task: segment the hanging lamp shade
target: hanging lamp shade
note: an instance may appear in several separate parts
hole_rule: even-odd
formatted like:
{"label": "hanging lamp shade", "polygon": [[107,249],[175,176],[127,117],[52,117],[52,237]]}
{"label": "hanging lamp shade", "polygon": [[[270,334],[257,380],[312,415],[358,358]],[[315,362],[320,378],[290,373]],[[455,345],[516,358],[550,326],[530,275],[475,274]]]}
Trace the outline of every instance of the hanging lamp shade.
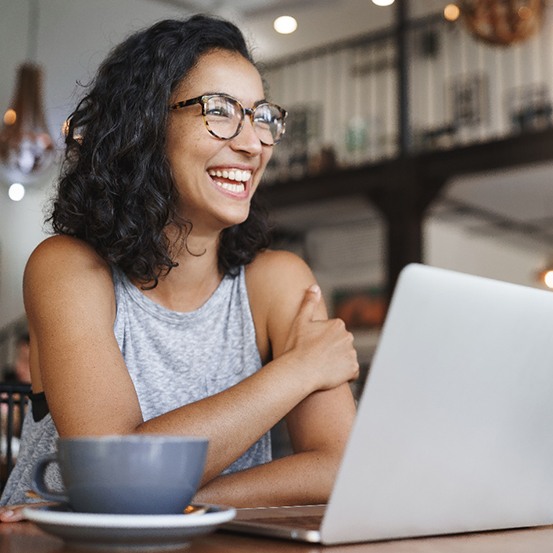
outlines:
{"label": "hanging lamp shade", "polygon": [[538,32],[543,22],[544,14],[544,0],[460,0],[459,5],[465,23],[470,31],[476,38],[490,44],[501,45],[508,45],[525,40]]}
{"label": "hanging lamp shade", "polygon": [[55,157],[55,146],[54,141],[48,130],[45,119],[42,100],[42,72],[38,65],[31,63],[23,63],[18,69],[16,87],[11,106],[4,114],[2,126],[0,130],[0,172],[3,180],[8,184],[15,182],[26,184],[32,184],[41,178],[51,165]]}

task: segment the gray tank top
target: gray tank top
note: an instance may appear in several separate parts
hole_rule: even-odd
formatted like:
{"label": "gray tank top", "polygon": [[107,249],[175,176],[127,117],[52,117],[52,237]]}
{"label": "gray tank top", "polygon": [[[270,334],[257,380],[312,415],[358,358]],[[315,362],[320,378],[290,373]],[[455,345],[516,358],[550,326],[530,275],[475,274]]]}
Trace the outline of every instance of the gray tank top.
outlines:
{"label": "gray tank top", "polygon": [[[237,277],[225,276],[212,296],[196,311],[184,313],[171,311],[153,302],[145,296],[118,270],[113,273],[117,311],[114,331],[137,393],[144,420],[148,420],[181,406],[215,394],[230,387],[256,372],[262,365],[257,345],[254,326],[245,283],[245,270],[242,266]],[[24,424],[18,459],[2,495],[0,505],[30,502],[24,493],[30,489],[32,467],[38,458],[55,450],[57,434],[50,414],[36,423],[32,417],[32,409],[29,409]],[[271,460],[270,434],[267,433],[238,459],[225,469],[224,473],[242,470]],[[49,475],[50,485],[60,488],[61,482],[56,469]]]}

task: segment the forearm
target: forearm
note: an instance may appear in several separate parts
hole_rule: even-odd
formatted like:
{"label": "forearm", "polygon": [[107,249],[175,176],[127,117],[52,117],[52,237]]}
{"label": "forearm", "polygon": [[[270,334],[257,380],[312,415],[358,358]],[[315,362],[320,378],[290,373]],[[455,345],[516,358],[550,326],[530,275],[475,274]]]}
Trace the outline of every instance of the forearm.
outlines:
{"label": "forearm", "polygon": [[218,477],[200,489],[193,501],[200,503],[208,503],[223,504],[240,507],[310,504],[326,503],[332,488],[340,461],[341,455],[335,452],[315,451],[302,452],[239,472]]}
{"label": "forearm", "polygon": [[221,471],[235,460],[300,402],[312,392],[312,388],[301,379],[301,374],[297,369],[295,360],[286,355],[271,362],[256,373],[238,384],[220,393],[182,407],[140,424],[135,431],[139,433],[163,433],[195,435],[208,437],[210,441],[203,483],[219,475]]}

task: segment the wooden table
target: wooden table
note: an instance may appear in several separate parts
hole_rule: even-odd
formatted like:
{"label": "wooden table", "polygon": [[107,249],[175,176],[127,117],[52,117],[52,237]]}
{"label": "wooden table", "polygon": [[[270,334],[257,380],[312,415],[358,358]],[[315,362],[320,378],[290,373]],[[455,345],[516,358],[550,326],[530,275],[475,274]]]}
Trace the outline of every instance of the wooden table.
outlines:
{"label": "wooden table", "polygon": [[[220,531],[206,536],[194,538],[190,544],[181,550],[190,553],[553,553],[553,526],[539,528],[437,537],[328,547],[290,542],[283,540],[272,540],[239,535]],[[68,547],[59,539],[44,533],[30,522],[0,524],[0,553],[82,553],[87,550]],[[136,550],[118,548],[116,553],[136,553]],[[102,553],[109,553],[109,549],[102,549]]]}

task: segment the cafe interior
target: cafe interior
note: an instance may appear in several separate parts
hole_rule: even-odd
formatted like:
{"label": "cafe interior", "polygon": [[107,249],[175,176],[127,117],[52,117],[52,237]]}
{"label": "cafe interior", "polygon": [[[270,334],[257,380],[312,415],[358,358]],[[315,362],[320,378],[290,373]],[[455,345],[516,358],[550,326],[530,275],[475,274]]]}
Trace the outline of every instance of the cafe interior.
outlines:
{"label": "cafe interior", "polygon": [[[42,218],[59,170],[65,121],[80,93],[109,49],[131,32],[161,19],[208,13],[231,19],[245,32],[267,83],[268,97],[288,110],[286,136],[275,150],[260,191],[269,209],[273,226],[274,247],[288,249],[302,256],[315,272],[331,315],[343,318],[354,337],[362,372],[354,391],[360,395],[398,276],[407,263],[416,262],[542,289],[553,287],[553,246],[553,64],[553,3],[546,0],[95,0],[0,0],[0,110],[4,116],[0,136],[0,367],[10,367],[16,354],[16,340],[26,326],[21,289],[22,270],[31,251],[47,234]],[[34,120],[51,143],[41,169],[20,176],[8,168],[2,142],[23,117],[11,121],[14,106],[35,111]]]}
{"label": "cafe interior", "polygon": [[[36,104],[26,96],[25,110],[41,105],[44,130],[54,146],[45,154],[45,167],[31,175],[13,175],[4,169],[0,191],[0,364],[7,367],[16,355],[14,341],[25,325],[21,288],[22,271],[29,253],[46,235],[42,216],[59,168],[64,122],[80,93],[79,83],[86,83],[109,48],[128,33],[161,18],[185,16],[201,10],[230,18],[243,28],[262,67],[270,98],[288,109],[286,138],[276,148],[261,191],[273,217],[275,247],[290,249],[306,259],[319,279],[330,312],[343,318],[354,332],[361,364],[369,366],[389,298],[400,270],[410,262],[419,262],[536,287],[547,287],[543,278],[552,261],[553,201],[550,166],[553,74],[549,54],[553,48],[551,6],[541,1],[448,3],[442,0],[373,1],[369,0],[239,0],[230,1],[154,0],[79,0],[21,1],[1,0],[0,106],[4,114],[3,135],[10,129],[9,114],[19,95],[40,93]],[[298,28],[287,34],[277,32],[272,24],[281,15],[291,17]],[[22,90],[21,68],[30,63],[39,70],[29,75],[31,92]],[[502,4],[518,12],[495,15]]]}

